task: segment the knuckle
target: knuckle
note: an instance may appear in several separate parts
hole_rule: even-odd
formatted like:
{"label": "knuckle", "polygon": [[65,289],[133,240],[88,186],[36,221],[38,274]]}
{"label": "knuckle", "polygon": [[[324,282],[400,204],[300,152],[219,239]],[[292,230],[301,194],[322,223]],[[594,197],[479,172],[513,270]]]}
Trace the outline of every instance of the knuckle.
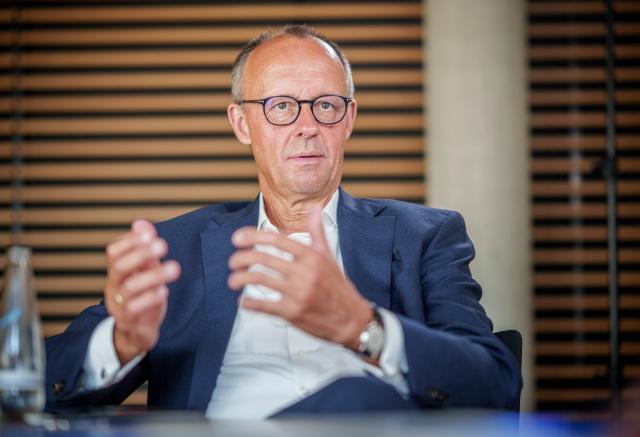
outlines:
{"label": "knuckle", "polygon": [[265,273],[261,272],[255,272],[255,280],[259,282],[263,282],[268,281],[269,278]]}
{"label": "knuckle", "polygon": [[304,313],[304,307],[305,306],[300,303],[291,306],[288,316],[289,321],[294,324],[300,322]]}
{"label": "knuckle", "polygon": [[125,273],[126,271],[125,266],[124,268],[124,263],[116,261],[114,261],[110,263],[110,267],[109,268],[113,273],[121,275]]}
{"label": "knuckle", "polygon": [[115,256],[117,252],[117,241],[112,241],[107,244],[107,245],[105,249],[106,255],[110,258],[116,257]]}
{"label": "knuckle", "polygon": [[135,280],[133,279],[128,279],[122,283],[121,288],[122,294],[129,294],[134,292],[135,290]]}
{"label": "knuckle", "polygon": [[301,290],[299,302],[300,306],[300,311],[305,310],[310,306],[312,299],[313,293],[313,289],[308,287],[305,287],[305,288]]}
{"label": "knuckle", "polygon": [[309,279],[309,285],[308,289],[312,290],[316,288],[317,286],[321,284],[323,277],[323,276],[319,268],[315,267],[310,270]]}

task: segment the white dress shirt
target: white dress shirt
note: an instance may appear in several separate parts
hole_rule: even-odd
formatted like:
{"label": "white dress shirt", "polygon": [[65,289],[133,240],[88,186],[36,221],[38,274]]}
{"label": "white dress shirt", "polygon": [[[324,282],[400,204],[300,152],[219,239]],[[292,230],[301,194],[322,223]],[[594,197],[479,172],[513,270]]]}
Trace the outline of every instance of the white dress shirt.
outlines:
{"label": "white dress shirt", "polygon": [[[377,367],[362,360],[357,354],[341,345],[312,336],[276,316],[252,311],[239,307],[215,387],[206,414],[208,418],[229,418],[262,419],[300,400],[339,378],[349,376],[364,376],[367,372],[391,384],[403,395],[409,393],[404,376],[408,369],[404,348],[403,332],[397,317],[388,311],[381,309],[385,331],[385,344]],[[97,326],[91,338],[80,388],[91,389],[99,388],[118,381],[142,359],[143,353],[121,368],[112,341],[113,318],[109,317]],[[337,220],[338,190],[323,211],[324,230],[327,242],[340,267],[343,268],[340,250]],[[280,293],[261,285],[247,285],[243,291],[246,296],[276,301],[280,300]],[[259,212],[258,229],[277,233],[266,214],[261,194]],[[291,260],[291,255],[271,246],[257,246],[255,249]],[[307,245],[311,243],[309,233],[293,233],[288,237]],[[266,267],[258,265],[251,268],[272,273]]]}

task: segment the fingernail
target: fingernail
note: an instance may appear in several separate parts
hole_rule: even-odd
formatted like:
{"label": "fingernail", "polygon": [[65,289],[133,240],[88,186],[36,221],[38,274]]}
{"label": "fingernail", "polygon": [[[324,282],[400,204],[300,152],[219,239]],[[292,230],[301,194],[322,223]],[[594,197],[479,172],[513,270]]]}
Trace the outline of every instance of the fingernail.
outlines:
{"label": "fingernail", "polygon": [[237,283],[236,285],[236,275],[232,273],[233,274],[230,274],[227,280],[227,284],[229,288],[236,291],[240,290],[240,286],[239,288]]}
{"label": "fingernail", "polygon": [[163,266],[163,270],[166,275],[171,277],[175,276],[178,272],[178,266],[174,263],[168,263]]}
{"label": "fingernail", "polygon": [[238,244],[242,244],[242,243],[244,240],[245,239],[244,232],[239,230],[239,231],[234,232],[234,233],[232,236],[232,242],[237,245]]}

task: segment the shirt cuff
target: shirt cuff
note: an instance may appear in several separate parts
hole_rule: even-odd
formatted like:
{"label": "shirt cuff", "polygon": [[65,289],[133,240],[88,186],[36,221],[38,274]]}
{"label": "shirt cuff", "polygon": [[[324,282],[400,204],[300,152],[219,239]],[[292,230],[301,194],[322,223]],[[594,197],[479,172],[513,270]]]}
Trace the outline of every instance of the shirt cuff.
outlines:
{"label": "shirt cuff", "polygon": [[404,334],[400,322],[395,314],[383,308],[377,307],[384,325],[385,341],[384,346],[379,359],[379,367],[383,371],[385,379],[397,389],[399,393],[406,397],[409,393],[409,389],[405,376],[409,370],[406,356],[404,340]]}
{"label": "shirt cuff", "polygon": [[94,330],[90,339],[87,353],[83,367],[83,373],[80,379],[80,390],[93,390],[102,388],[120,381],[127,374],[143,359],[146,353],[142,353],[136,356],[124,366],[121,365],[116,353],[113,341],[113,332],[115,324],[115,319],[109,316],[98,324]]}

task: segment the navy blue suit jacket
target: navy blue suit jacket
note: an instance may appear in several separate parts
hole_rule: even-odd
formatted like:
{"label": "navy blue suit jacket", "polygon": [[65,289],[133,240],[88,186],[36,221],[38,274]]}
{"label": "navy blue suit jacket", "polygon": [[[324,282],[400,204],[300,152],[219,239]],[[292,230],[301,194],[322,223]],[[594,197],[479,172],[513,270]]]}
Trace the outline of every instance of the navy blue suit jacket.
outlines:
{"label": "navy blue suit jacket", "polygon": [[[406,354],[410,370],[406,376],[412,397],[422,406],[452,406],[510,408],[518,402],[522,383],[519,368],[511,354],[492,333],[492,325],[480,304],[481,288],[471,277],[468,263],[474,258],[474,249],[467,235],[462,217],[458,213],[392,200],[355,199],[341,190],[338,207],[339,240],[345,272],[363,296],[397,315],[403,328]],[[181,278],[170,286],[167,315],[161,327],[159,341],[142,362],[120,382],[106,388],[77,394],[77,386],[91,333],[97,324],[107,316],[104,305],[100,304],[87,309],[77,317],[65,332],[47,340],[47,407],[52,410],[73,406],[119,403],[148,379],[148,406],[154,408],[205,410],[215,386],[236,313],[238,293],[227,288],[228,269],[227,260],[234,251],[230,235],[241,226],[257,225],[259,204],[255,202],[215,204],[158,224],[156,229],[169,245],[168,258],[178,260],[183,270]]]}

